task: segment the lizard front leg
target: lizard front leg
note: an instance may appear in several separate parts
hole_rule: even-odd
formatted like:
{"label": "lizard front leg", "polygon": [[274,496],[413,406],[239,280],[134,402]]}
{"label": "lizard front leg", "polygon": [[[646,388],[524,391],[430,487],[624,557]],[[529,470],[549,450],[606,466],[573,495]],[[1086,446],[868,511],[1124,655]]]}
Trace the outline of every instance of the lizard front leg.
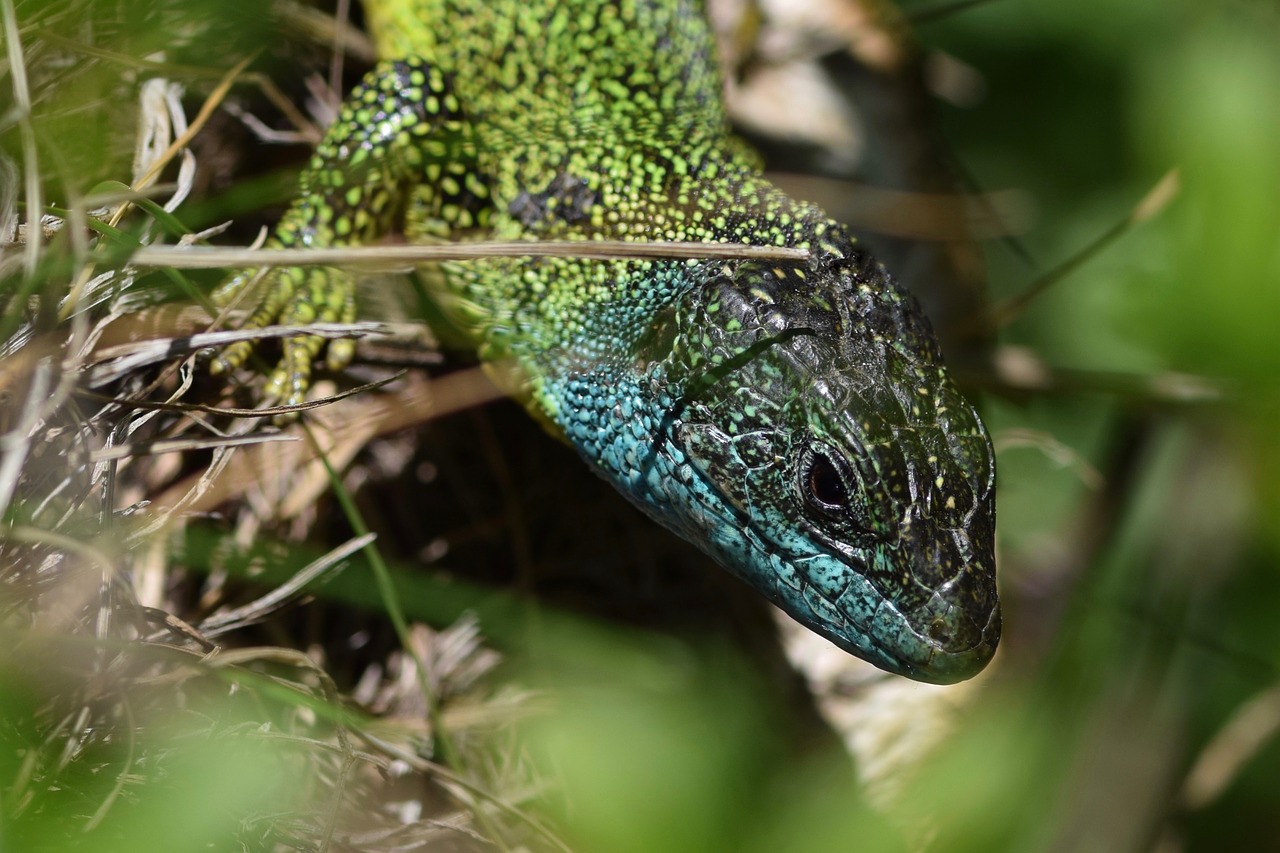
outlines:
{"label": "lizard front leg", "polygon": [[[369,244],[393,230],[410,193],[417,199],[448,192],[448,176],[473,156],[469,128],[444,76],[418,57],[381,62],[351,94],[303,173],[300,193],[276,228],[268,246],[275,248],[339,247]],[[287,267],[268,273],[263,294],[243,326],[256,329],[272,323],[303,325],[318,322],[349,322],[355,319],[354,278],[346,271],[325,267]],[[284,340],[282,357],[267,383],[265,396],[288,405],[301,402],[310,384],[311,363],[324,345],[321,337],[305,335]],[[245,270],[229,278],[212,294],[215,304],[228,305],[258,278],[258,270]],[[246,342],[232,345],[217,355],[210,370],[227,373],[248,359],[254,344]],[[350,361],[353,349],[350,340],[330,344],[327,360],[330,369],[339,369]]]}

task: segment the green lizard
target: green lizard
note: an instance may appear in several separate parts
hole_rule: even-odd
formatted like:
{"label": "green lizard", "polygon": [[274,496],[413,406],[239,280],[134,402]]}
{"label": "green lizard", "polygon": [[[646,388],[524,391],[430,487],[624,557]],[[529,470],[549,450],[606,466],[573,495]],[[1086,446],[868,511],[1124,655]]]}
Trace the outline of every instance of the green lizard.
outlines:
{"label": "green lizard", "polygon": [[[725,241],[810,249],[809,261],[510,258],[445,263],[423,273],[434,298],[528,409],[651,517],[693,542],[801,622],[848,651],[892,672],[943,684],[980,672],[996,650],[1000,624],[994,574],[994,458],[984,426],[947,377],[934,336],[916,303],[842,228],[813,206],[792,200],[763,180],[754,155],[729,131],[710,34],[699,4],[690,0],[365,0],[368,22],[383,60],[354,92],[312,159],[299,196],[274,233],[274,245],[304,247],[367,244],[396,229],[415,241],[478,233],[499,241],[587,239]],[[248,325],[354,319],[353,281],[342,270],[314,267],[277,272]],[[306,392],[319,338],[290,340],[267,392],[294,402]],[[220,354],[214,369],[231,370],[249,354],[245,345]],[[224,303],[248,285],[252,272],[229,279],[216,296]],[[330,366],[341,367],[351,351],[330,345]]]}

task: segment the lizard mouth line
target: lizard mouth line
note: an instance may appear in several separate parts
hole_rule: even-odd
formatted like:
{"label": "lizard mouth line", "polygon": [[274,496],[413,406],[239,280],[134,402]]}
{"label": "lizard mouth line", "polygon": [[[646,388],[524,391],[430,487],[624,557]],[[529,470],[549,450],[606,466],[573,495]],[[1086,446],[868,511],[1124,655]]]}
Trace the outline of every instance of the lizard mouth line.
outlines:
{"label": "lizard mouth line", "polygon": [[[878,602],[869,619],[864,621],[856,618],[839,604],[840,595],[827,595],[815,584],[801,577],[795,596],[785,596],[736,572],[742,580],[755,587],[796,620],[847,651],[865,657],[865,650],[859,649],[859,641],[874,648],[882,659],[905,671],[918,675],[928,670],[935,659],[962,660],[989,644],[988,637],[991,623],[997,616],[992,613],[978,640],[964,649],[946,650],[921,632],[911,620],[888,599],[877,591]],[[788,558],[773,547],[761,528],[741,507],[725,502],[729,515],[716,517],[717,523],[735,526],[743,532],[746,541],[767,559],[775,557]],[[925,655],[906,655],[901,648],[895,649],[882,642],[871,626],[884,608],[894,613],[894,623],[910,632]],[[850,578],[849,584],[861,582],[875,589],[875,585],[866,575],[864,561],[825,549],[820,551],[848,568],[856,577]],[[838,623],[824,615],[807,602],[805,592],[806,588],[823,601],[841,618]],[[694,473],[706,488],[713,487],[708,476],[695,466]],[[774,573],[775,589],[793,588]],[[860,641],[854,640],[850,633],[856,634]]]}

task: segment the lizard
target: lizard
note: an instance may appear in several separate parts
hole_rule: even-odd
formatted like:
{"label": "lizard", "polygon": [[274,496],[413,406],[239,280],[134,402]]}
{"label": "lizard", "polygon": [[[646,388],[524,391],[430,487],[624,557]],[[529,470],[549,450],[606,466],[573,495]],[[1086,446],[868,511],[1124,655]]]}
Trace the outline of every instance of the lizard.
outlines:
{"label": "lizard", "polygon": [[[994,566],[995,466],[992,444],[978,413],[951,381],[929,323],[913,297],[841,226],[814,205],[790,199],[764,179],[757,156],[729,128],[711,32],[697,0],[364,0],[365,17],[381,60],[350,95],[302,175],[299,194],[272,233],[276,248],[370,245],[396,231],[417,242],[482,235],[495,240],[680,240],[808,249],[807,260],[511,257],[438,263],[420,271],[434,302],[516,399],[651,518],[692,542],[809,629],[884,670],[926,682],[953,683],[981,672],[996,651],[1001,625]],[[245,325],[350,320],[356,316],[354,279],[342,269],[315,266],[274,270]],[[323,342],[316,336],[290,338],[264,393],[289,403],[303,398]],[[217,354],[212,369],[226,373],[244,363],[253,345],[241,343]],[[239,297],[257,272],[232,274],[214,294],[219,305]],[[341,369],[352,355],[349,343],[330,344],[328,366]]]}

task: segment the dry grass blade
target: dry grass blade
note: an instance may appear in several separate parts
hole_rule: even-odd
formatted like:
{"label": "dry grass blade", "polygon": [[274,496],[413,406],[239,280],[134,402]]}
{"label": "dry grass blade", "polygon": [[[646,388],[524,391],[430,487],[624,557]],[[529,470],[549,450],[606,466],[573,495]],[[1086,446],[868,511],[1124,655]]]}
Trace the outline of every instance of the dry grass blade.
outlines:
{"label": "dry grass blade", "polygon": [[[251,56],[244,59],[226,73],[204,103],[196,117],[179,137],[175,139],[168,147],[133,184],[133,190],[140,192],[153,184],[174,156],[188,146],[213,115],[218,106],[225,98],[234,84],[255,57]],[[59,312],[60,319],[65,319],[75,312],[85,288],[93,275],[93,266],[89,265],[83,270],[65,299]],[[132,206],[128,201],[118,206],[108,221],[112,227],[117,226]]]}
{"label": "dry grass blade", "polygon": [[1014,448],[1029,448],[1037,450],[1059,467],[1071,470],[1086,488],[1095,492],[1101,490],[1105,484],[1104,476],[1090,461],[1075,449],[1048,433],[1042,431],[1029,429],[1007,429],[993,436],[993,443],[999,453]]}
{"label": "dry grass blade", "polygon": [[[320,397],[298,404],[249,408],[168,402],[117,399],[82,393],[81,396],[140,410],[200,413],[242,418],[268,418],[314,410],[387,386],[406,376],[408,371],[401,371],[389,377],[357,386],[335,394]],[[222,449],[238,444],[252,444],[261,442],[233,442],[218,441],[205,445],[205,449]],[[467,407],[496,399],[499,395],[491,395],[478,398],[462,407]]]}
{"label": "dry grass blade", "polygon": [[1272,687],[1248,702],[1224,725],[1204,748],[1187,774],[1180,795],[1181,804],[1189,810],[1203,809],[1216,801],[1252,758],[1258,754],[1280,731],[1280,687]]}
{"label": "dry grass blade", "polygon": [[251,329],[224,330],[167,338],[158,338],[114,346],[95,353],[95,364],[90,368],[87,383],[88,387],[99,387],[116,381],[144,367],[204,349],[224,347],[239,341],[258,341],[307,335],[331,339],[384,335],[390,333],[387,324],[366,321],[353,323],[318,323],[311,325],[282,325]]}
{"label": "dry grass blade", "polygon": [[1130,401],[1178,406],[1218,405],[1231,402],[1236,390],[1224,382],[1203,376],[1167,371],[1151,375],[1109,371],[1072,369],[1052,366],[1031,349],[1014,345],[1004,345],[993,352],[989,369],[980,371],[958,367],[955,372],[969,385],[1005,393],[1012,392],[1046,394],[1095,393],[1120,396]]}
{"label": "dry grass blade", "polygon": [[13,0],[3,0],[0,5],[3,16],[4,35],[8,57],[8,69],[11,77],[14,99],[18,113],[18,123],[23,155],[23,166],[26,178],[26,195],[28,223],[24,261],[24,269],[28,279],[35,276],[40,257],[42,231],[40,224],[44,206],[38,163],[38,149],[35,131],[31,121],[32,106],[25,63]]}
{"label": "dry grass blade", "polygon": [[297,436],[276,434],[264,434],[262,435],[233,436],[199,439],[166,439],[118,445],[99,449],[92,452],[90,458],[95,462],[142,456],[184,452],[270,443],[298,441]]}
{"label": "dry grass blade", "polygon": [[71,536],[53,531],[21,525],[16,525],[0,533],[0,541],[9,541],[26,544],[47,546],[67,553],[74,554],[87,561],[100,567],[105,574],[114,573],[116,564],[112,557],[98,548]]}
{"label": "dry grass blade", "polygon": [[513,806],[502,798],[494,796],[453,772],[448,768],[405,750],[376,736],[365,730],[352,732],[371,747],[406,764],[416,770],[446,781],[451,785],[489,803],[500,811],[527,825],[557,850],[572,853],[572,849],[554,832],[528,813]]}
{"label": "dry grass blade", "polygon": [[214,637],[262,621],[297,596],[310,584],[317,581],[331,572],[341,570],[344,560],[374,541],[377,535],[370,533],[352,539],[302,569],[289,580],[247,605],[215,613],[200,623],[198,630],[204,637]]}
{"label": "dry grass blade", "polygon": [[[73,53],[89,56],[115,63],[127,68],[149,71],[164,75],[198,79],[222,79],[225,75],[224,71],[197,65],[190,65],[139,58],[86,44],[57,34],[46,29],[41,29],[37,31],[40,40],[63,48]],[[281,111],[299,131],[303,137],[313,142],[319,142],[320,132],[268,76],[246,71],[239,79],[257,86],[272,105]]]}
{"label": "dry grass blade", "polygon": [[291,0],[277,0],[274,6],[282,21],[304,33],[318,43],[333,43],[342,51],[364,62],[371,63],[376,61],[376,52],[372,42],[366,34],[350,25],[342,17],[330,15]]}
{"label": "dry grass blade", "polygon": [[10,412],[5,415],[6,421],[12,418],[8,431],[0,436],[0,484],[0,515],[7,511],[13,499],[37,424],[41,421],[49,395],[58,384],[59,367],[55,359],[42,355],[30,359],[34,345],[28,344],[28,352],[9,358],[9,366],[24,367],[23,362],[30,362],[30,368],[23,377],[5,377],[5,392],[11,393],[11,384],[20,381],[26,385],[26,393],[16,418]]}
{"label": "dry grass blade", "polygon": [[219,647],[205,636],[196,628],[180,618],[166,611],[157,608],[141,607],[143,615],[155,623],[163,625],[169,632],[185,638],[197,644],[207,654],[218,651]]}
{"label": "dry grass blade", "polygon": [[730,243],[706,243],[675,241],[630,242],[601,240],[593,241],[500,242],[437,245],[407,245],[368,247],[258,250],[230,249],[183,249],[149,248],[140,250],[130,257],[130,264],[142,267],[165,267],[175,269],[214,269],[238,267],[347,266],[372,267],[396,272],[420,263],[505,257],[569,257],[615,259],[696,259],[709,258],[807,261],[810,257],[809,249],[764,246]]}
{"label": "dry grass blade", "polygon": [[[133,188],[140,191],[152,184],[171,160],[178,152],[187,147],[212,116],[217,108],[226,97],[235,82],[256,57],[250,56],[243,59],[228,71],[202,105],[200,110],[185,132],[172,142],[165,152],[152,163],[150,167],[135,183]],[[116,225],[126,211],[122,205],[113,216],[111,224]]]}
{"label": "dry grass blade", "polygon": [[982,240],[1003,238],[1026,231],[1032,219],[1030,202],[1024,193],[1010,190],[975,193],[933,193],[898,190],[846,180],[795,174],[770,174],[771,180],[790,195],[816,203],[848,226],[881,234],[929,241]]}

